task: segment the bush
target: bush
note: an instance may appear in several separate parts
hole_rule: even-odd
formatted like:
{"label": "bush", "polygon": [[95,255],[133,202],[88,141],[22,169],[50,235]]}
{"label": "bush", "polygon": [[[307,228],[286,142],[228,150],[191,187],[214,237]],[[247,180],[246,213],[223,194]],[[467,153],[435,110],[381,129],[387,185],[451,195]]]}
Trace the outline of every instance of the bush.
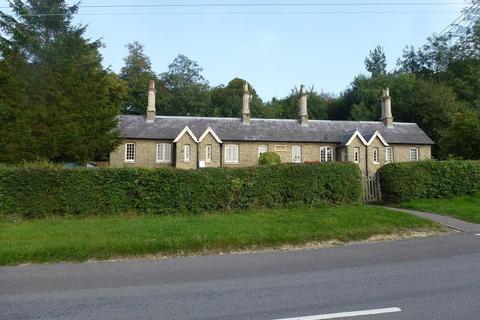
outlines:
{"label": "bush", "polygon": [[55,214],[95,214],[120,213],[130,211],[165,214],[186,213],[193,214],[206,211],[274,207],[289,207],[299,205],[317,206],[323,204],[359,203],[361,196],[361,176],[357,165],[346,163],[327,163],[312,165],[285,165],[231,169],[225,168],[217,168],[187,171],[171,169],[116,169],[112,168],[92,170],[82,169],[0,168],[0,211],[10,214],[18,214],[27,217],[40,217]]}
{"label": "bush", "polygon": [[397,202],[422,198],[440,198],[452,196],[457,196],[474,193],[480,190],[480,161],[465,161],[452,160],[448,161],[427,161],[411,163],[394,163],[386,165],[379,170],[380,180],[383,199],[387,202]]}
{"label": "bush", "polygon": [[266,153],[262,153],[259,158],[259,164],[262,165],[274,165],[279,164],[281,163],[281,159],[279,155],[273,152],[264,152]]}

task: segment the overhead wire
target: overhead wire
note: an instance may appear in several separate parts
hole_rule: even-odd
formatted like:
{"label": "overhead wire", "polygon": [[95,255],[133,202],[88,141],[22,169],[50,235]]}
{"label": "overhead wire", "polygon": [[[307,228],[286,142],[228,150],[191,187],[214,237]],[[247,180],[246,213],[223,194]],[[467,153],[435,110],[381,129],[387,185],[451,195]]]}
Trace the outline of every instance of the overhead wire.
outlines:
{"label": "overhead wire", "polygon": [[[458,5],[465,4],[462,2],[444,2],[433,1],[429,2],[322,2],[300,3],[285,2],[269,3],[194,3],[180,4],[176,3],[156,4],[106,4],[92,5],[80,4],[78,8],[153,8],[157,7],[166,8],[181,8],[222,7],[322,7],[343,7],[348,6],[352,7],[367,6],[431,6]],[[9,6],[0,6],[0,9],[9,8]]]}
{"label": "overhead wire", "polygon": [[[453,1],[447,2],[430,1],[416,2],[370,2],[310,2],[296,3],[288,2],[266,3],[186,3],[180,4],[176,3],[154,4],[106,4],[92,5],[80,4],[78,8],[93,9],[98,9],[102,8],[106,9],[127,8],[133,9],[138,8],[175,8],[179,9],[184,8],[243,8],[267,8],[274,7],[283,8],[300,7],[304,8],[309,7],[374,7],[403,7],[408,6],[412,7],[429,6],[442,6],[446,5],[463,4],[463,2],[457,2]],[[281,11],[214,11],[177,11],[147,12],[78,12],[77,15],[82,16],[142,16],[165,15],[343,15],[357,15],[364,14],[366,15],[377,14],[446,14],[456,13],[459,11],[433,11],[429,10],[417,11],[365,10],[347,11]],[[65,14],[59,13],[46,13],[27,14],[26,16],[60,16]],[[10,8],[4,6],[0,8]]]}
{"label": "overhead wire", "polygon": [[479,2],[478,4],[476,4],[472,5],[472,7],[462,12],[459,16],[443,29],[436,35],[436,38],[440,38],[443,35],[452,30],[454,29],[452,28],[458,27],[460,23],[461,23],[471,15],[475,10],[479,8],[480,4]]}

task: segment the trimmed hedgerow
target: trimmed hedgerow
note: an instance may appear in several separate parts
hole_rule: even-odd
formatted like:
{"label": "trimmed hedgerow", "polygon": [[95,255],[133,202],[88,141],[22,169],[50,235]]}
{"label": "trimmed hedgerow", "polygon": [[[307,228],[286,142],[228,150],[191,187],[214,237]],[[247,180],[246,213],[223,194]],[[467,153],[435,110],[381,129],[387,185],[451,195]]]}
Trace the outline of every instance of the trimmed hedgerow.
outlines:
{"label": "trimmed hedgerow", "polygon": [[259,164],[262,165],[274,165],[279,164],[281,163],[281,159],[279,155],[273,152],[264,152],[266,153],[262,153],[259,158]]}
{"label": "trimmed hedgerow", "polygon": [[453,196],[457,196],[474,193],[480,190],[480,161],[459,161],[451,160],[449,161],[428,161],[404,163],[392,163],[382,167],[379,171],[382,194],[383,199],[387,202],[397,202],[414,199],[427,198],[440,198]]}
{"label": "trimmed hedgerow", "polygon": [[300,205],[309,205],[358,203],[361,198],[361,176],[357,165],[346,163],[327,163],[312,165],[284,165],[229,169],[225,168],[194,170],[189,171],[170,169],[117,169],[111,168],[94,170],[84,169],[0,168],[0,211],[11,214],[18,214],[28,217],[39,217],[58,214],[98,214],[130,212],[167,214],[184,213],[192,214],[208,211],[257,208],[290,207]]}

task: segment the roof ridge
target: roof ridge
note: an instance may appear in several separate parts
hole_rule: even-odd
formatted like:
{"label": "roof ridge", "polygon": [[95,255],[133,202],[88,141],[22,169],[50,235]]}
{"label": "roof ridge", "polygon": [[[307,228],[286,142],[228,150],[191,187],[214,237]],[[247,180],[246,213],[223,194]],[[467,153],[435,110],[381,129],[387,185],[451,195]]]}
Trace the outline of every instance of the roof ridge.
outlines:
{"label": "roof ridge", "polygon": [[[173,116],[157,115],[156,118],[159,119],[191,119],[220,120],[224,120],[241,121],[241,117],[212,117],[190,116]],[[375,121],[353,120],[344,120],[316,119],[312,119],[308,122],[315,123],[337,123],[341,122],[346,123],[374,124],[379,124],[383,122],[379,121]],[[297,122],[297,119],[289,119],[267,118],[251,118],[251,121],[282,121]],[[418,126],[418,123],[408,122],[394,122],[394,124],[407,125],[414,125]],[[141,117],[145,118],[145,115],[119,115],[122,117]]]}

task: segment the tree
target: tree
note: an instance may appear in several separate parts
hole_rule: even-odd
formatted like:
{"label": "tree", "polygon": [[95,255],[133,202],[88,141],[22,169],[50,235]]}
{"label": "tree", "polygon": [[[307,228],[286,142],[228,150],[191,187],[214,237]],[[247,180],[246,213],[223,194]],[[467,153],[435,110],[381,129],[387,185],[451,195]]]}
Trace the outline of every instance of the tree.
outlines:
{"label": "tree", "polygon": [[26,62],[19,52],[4,49],[2,53],[4,58],[0,60],[0,98],[0,162],[12,163],[24,161],[34,161],[38,151],[38,147],[29,126],[29,113],[27,100],[25,94],[25,90],[26,84],[19,75],[18,71],[25,68]]}
{"label": "tree", "polygon": [[[267,103],[265,107],[265,113],[269,113],[273,118],[296,119],[298,115],[298,101],[299,89],[294,87],[289,95],[281,99],[273,98],[271,102]],[[323,93],[316,92],[314,88],[312,87],[308,89],[308,113],[310,119],[316,119],[320,120],[329,118],[327,113],[329,106],[332,102],[333,99],[329,96]]]}
{"label": "tree", "polygon": [[[356,77],[352,84],[332,106],[329,111],[330,116],[335,119],[342,119],[379,121],[381,116],[381,96],[383,88],[389,87],[393,101],[392,111],[395,121],[417,123],[437,144],[442,136],[444,131],[451,123],[453,119],[453,114],[459,110],[460,105],[453,90],[441,82],[420,78],[412,74],[402,73],[394,73],[371,78],[360,76]],[[436,146],[432,153],[438,156],[438,150]]]}
{"label": "tree", "polygon": [[[209,116],[234,117],[240,117],[242,110],[242,99],[245,80],[238,78],[234,78],[225,86],[219,86],[211,89],[211,95],[210,106],[208,112]],[[251,96],[250,109],[252,117],[263,117],[263,105],[262,101],[251,84],[249,84],[249,89]]]}
{"label": "tree", "polygon": [[[6,100],[2,101],[12,110],[20,110],[23,104],[28,107],[28,112],[20,112],[14,121],[27,131],[23,134],[34,137],[35,143],[31,158],[58,161],[86,161],[114,150],[120,141],[116,117],[119,111],[121,92],[118,80],[108,70],[104,70],[101,64],[101,56],[98,50],[102,45],[100,41],[90,42],[84,38],[85,27],[72,25],[72,19],[78,9],[78,5],[68,6],[65,1],[51,1],[29,0],[24,2],[14,1],[10,3],[13,14],[0,13],[0,26],[5,36],[0,39],[1,48],[5,63],[12,67],[6,69],[8,74],[7,78],[18,76],[25,100],[22,104]],[[23,58],[25,64],[13,64],[11,55],[4,53],[15,52]],[[22,157],[20,153],[11,161],[21,161]]]}
{"label": "tree", "polygon": [[127,44],[128,54],[124,59],[125,64],[122,68],[119,75],[120,79],[126,82],[128,90],[127,96],[122,108],[124,114],[133,114],[142,115],[146,113],[148,89],[147,88],[149,80],[155,80],[157,91],[161,85],[155,73],[152,71],[150,59],[144,52],[144,46],[138,42],[135,42]]}
{"label": "tree", "polygon": [[440,147],[442,156],[446,158],[450,156],[460,157],[464,159],[480,160],[480,115],[470,111],[465,111],[467,112],[457,113],[451,126],[446,131],[443,137],[440,141]]}
{"label": "tree", "polygon": [[402,58],[398,60],[399,71],[413,73],[417,76],[426,79],[438,81],[453,89],[460,103],[467,108],[480,109],[480,1],[474,0],[471,5],[464,10],[464,20],[467,26],[455,25],[448,32],[438,35],[433,35],[429,37],[427,43],[418,49],[411,47],[405,49]]}
{"label": "tree", "polygon": [[167,92],[165,95],[160,97],[160,105],[161,113],[167,115],[181,115],[200,116],[208,114],[210,96],[208,83],[201,74],[203,69],[199,66],[198,62],[194,61],[183,55],[178,55],[169,66],[167,72],[161,74],[161,78],[165,85]]}
{"label": "tree", "polygon": [[384,53],[383,49],[381,46],[377,46],[372,50],[370,51],[369,56],[365,58],[365,64],[366,70],[370,72],[372,76],[372,77],[376,77],[380,75],[385,75],[386,73],[386,69],[387,65],[386,61],[386,57]]}

